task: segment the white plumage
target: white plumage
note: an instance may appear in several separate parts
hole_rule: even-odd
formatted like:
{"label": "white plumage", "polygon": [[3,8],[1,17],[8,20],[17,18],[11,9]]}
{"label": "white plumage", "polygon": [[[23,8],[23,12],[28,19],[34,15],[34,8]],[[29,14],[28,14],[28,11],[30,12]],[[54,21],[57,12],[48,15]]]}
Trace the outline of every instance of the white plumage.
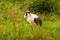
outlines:
{"label": "white plumage", "polygon": [[29,22],[31,25],[34,21],[34,18],[38,18],[38,16],[34,14],[30,14],[29,16],[29,12],[27,17],[25,13],[24,18],[26,18],[27,22]]}
{"label": "white plumage", "polygon": [[30,13],[30,11],[26,11],[25,16],[24,14],[24,18],[26,18],[27,22],[31,24],[32,26],[32,23],[36,22],[34,23],[38,24],[42,25],[42,20],[38,18],[40,17],[35,14]]}

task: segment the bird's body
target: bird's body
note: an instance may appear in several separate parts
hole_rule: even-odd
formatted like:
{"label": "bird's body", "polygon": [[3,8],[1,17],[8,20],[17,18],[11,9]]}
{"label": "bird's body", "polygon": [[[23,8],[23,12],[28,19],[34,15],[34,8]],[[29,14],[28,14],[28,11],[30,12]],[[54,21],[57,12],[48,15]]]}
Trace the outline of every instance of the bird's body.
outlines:
{"label": "bird's body", "polygon": [[31,26],[33,22],[34,23],[41,25],[39,26],[42,26],[42,20],[38,17],[40,16],[38,16],[35,14],[34,14],[27,12],[26,14],[25,12],[24,18],[26,18],[27,22],[31,24]]}
{"label": "bird's body", "polygon": [[34,18],[38,18],[38,16],[34,14],[31,14],[30,16],[26,18],[28,20],[26,21],[30,23],[30,24],[34,23]]}

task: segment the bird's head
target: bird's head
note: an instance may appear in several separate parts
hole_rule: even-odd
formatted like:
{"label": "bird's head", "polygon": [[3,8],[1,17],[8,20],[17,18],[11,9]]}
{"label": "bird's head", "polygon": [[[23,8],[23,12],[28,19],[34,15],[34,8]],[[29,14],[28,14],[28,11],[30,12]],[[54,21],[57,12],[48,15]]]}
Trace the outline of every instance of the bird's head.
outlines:
{"label": "bird's head", "polygon": [[25,13],[24,18],[26,18],[30,16],[30,11],[28,9]]}

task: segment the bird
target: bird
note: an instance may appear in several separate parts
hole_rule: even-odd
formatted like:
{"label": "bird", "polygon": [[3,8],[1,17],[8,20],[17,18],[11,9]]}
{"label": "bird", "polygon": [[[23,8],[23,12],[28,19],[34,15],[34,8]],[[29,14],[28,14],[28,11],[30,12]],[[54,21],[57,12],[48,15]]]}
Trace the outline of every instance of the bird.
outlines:
{"label": "bird", "polygon": [[29,10],[27,10],[24,15],[24,17],[31,26],[33,22],[34,23],[38,25],[40,25],[40,28],[42,26],[42,22],[41,18],[37,15],[36,14],[32,14]]}

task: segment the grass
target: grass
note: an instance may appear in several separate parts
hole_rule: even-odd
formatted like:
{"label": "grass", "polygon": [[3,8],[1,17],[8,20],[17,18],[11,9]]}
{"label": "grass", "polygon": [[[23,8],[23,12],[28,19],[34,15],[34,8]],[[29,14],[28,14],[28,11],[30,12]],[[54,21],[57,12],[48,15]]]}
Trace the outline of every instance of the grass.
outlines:
{"label": "grass", "polygon": [[[40,40],[38,39],[47,40],[58,40],[56,39],[60,40],[60,27],[58,26],[54,26],[57,25],[58,25],[60,24],[58,21],[58,24],[57,23],[57,21],[55,24],[54,23],[50,22],[52,23],[48,22],[44,21],[46,22],[44,22],[42,28],[35,26],[32,27],[35,29],[32,30],[29,24],[25,22],[21,22],[17,23],[17,21],[15,25],[14,22],[8,22],[7,20],[7,24],[5,20],[5,23],[1,25],[0,26],[0,39],[3,40],[16,40],[14,39],[19,40]],[[51,25],[53,24],[54,24],[54,25]],[[22,21],[22,20],[21,19],[21,21]]]}
{"label": "grass", "polygon": [[[3,6],[2,8],[0,5],[0,8],[1,8],[0,11],[1,11],[0,14],[0,40],[60,40],[60,20],[54,21],[43,21],[43,23],[42,27],[40,27],[35,24],[32,25],[33,30],[32,31],[31,27],[24,18],[23,15],[24,17],[24,13],[26,9],[26,7],[24,11],[24,9],[18,9],[20,8],[20,4],[14,4],[14,5],[10,3],[2,3],[0,4],[1,6],[2,5]],[[4,4],[4,5],[3,5],[2,4]],[[8,5],[6,5],[6,4],[7,4]],[[4,8],[4,6],[5,5],[5,6]]]}
{"label": "grass", "polygon": [[[43,25],[44,26],[40,27],[36,25],[31,26],[33,27],[33,31],[31,28],[31,27],[26,21],[23,17],[23,14],[21,14],[22,16],[18,18],[16,18],[16,16],[10,18],[9,16],[6,20],[4,17],[1,19],[0,20],[0,39],[3,40],[60,40],[60,20],[55,22],[49,21],[43,21]],[[18,15],[17,14],[17,16],[18,16]]]}

